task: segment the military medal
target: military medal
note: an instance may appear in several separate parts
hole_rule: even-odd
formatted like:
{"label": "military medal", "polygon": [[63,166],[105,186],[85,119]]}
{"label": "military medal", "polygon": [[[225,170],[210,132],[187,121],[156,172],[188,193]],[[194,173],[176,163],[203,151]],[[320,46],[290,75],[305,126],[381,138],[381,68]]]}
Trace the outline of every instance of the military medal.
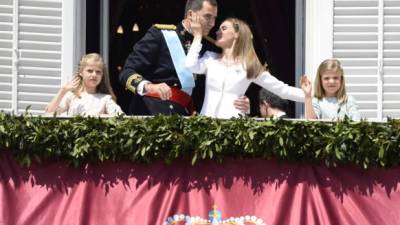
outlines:
{"label": "military medal", "polygon": [[190,48],[192,43],[190,42],[192,41],[185,41],[184,45],[186,49],[189,49]]}

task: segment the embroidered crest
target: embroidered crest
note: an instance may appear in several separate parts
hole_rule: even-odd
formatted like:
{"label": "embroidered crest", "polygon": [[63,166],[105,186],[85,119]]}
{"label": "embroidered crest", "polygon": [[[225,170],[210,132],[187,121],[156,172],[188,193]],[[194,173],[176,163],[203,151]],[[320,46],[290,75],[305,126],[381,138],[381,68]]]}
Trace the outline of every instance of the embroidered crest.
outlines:
{"label": "embroidered crest", "polygon": [[186,215],[180,214],[182,215],[174,215],[167,218],[163,225],[195,225],[266,225],[262,219],[255,217],[257,216],[252,216],[248,215],[239,217],[232,217],[228,219],[223,220],[222,217],[221,210],[220,212],[215,205],[212,210],[210,210],[208,215],[210,219],[205,219],[198,216],[194,217]]}
{"label": "embroidered crest", "polygon": [[136,73],[134,74],[132,74],[127,80],[126,85],[126,89],[134,93],[136,93],[136,88],[138,85],[143,79],[144,78],[140,75]]}
{"label": "embroidered crest", "polygon": [[185,41],[184,45],[187,50],[190,49],[192,43],[189,39],[188,41]]}

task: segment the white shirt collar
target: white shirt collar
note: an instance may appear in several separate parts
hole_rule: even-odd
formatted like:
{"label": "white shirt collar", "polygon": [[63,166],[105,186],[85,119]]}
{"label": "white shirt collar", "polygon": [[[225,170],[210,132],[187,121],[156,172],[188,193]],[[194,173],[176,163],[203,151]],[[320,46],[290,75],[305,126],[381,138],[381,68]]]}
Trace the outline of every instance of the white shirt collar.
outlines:
{"label": "white shirt collar", "polygon": [[274,118],[279,118],[286,115],[286,113],[284,112],[279,112],[272,117]]}

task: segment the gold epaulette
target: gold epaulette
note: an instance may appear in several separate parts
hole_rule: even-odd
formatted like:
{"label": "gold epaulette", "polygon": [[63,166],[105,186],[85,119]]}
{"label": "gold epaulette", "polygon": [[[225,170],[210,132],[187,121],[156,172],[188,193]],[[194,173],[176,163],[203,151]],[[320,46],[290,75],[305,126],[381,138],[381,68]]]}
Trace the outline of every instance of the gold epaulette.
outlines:
{"label": "gold epaulette", "polygon": [[158,29],[163,30],[176,30],[176,26],[172,24],[154,24],[153,26]]}
{"label": "gold epaulette", "polygon": [[143,79],[144,78],[140,75],[136,73],[134,74],[132,74],[127,80],[126,85],[126,89],[134,93],[135,95],[136,93],[136,89],[138,85]]}
{"label": "gold epaulette", "polygon": [[204,39],[213,44],[215,44],[215,40],[212,38],[208,36],[203,36]]}

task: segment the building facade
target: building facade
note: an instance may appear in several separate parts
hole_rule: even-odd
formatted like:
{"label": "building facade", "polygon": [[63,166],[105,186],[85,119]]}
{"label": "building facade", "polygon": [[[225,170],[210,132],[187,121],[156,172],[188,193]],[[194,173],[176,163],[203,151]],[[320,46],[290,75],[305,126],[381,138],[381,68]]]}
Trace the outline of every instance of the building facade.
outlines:
{"label": "building facade", "polygon": [[[298,1],[303,4],[301,8],[302,12],[297,18],[304,26],[304,30],[295,34],[302,38],[296,39],[296,49],[305,49],[297,54],[296,67],[305,69],[297,69],[293,75],[297,80],[303,72],[314,78],[317,67],[324,59],[334,57],[339,59],[343,62],[348,92],[355,97],[359,104],[362,116],[372,120],[380,120],[387,117],[400,118],[400,0],[323,0]],[[0,110],[8,112],[24,113],[28,106],[30,113],[37,114],[42,114],[47,104],[59,89],[60,85],[72,78],[73,73],[79,58],[85,51],[86,34],[85,17],[86,8],[85,1],[69,0],[1,0],[0,5]],[[102,52],[107,60],[107,51],[108,31],[101,33]],[[106,12],[111,1],[103,0],[101,10]],[[107,16],[102,16],[102,27],[108,27]],[[301,111],[296,114],[301,115]]]}

